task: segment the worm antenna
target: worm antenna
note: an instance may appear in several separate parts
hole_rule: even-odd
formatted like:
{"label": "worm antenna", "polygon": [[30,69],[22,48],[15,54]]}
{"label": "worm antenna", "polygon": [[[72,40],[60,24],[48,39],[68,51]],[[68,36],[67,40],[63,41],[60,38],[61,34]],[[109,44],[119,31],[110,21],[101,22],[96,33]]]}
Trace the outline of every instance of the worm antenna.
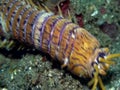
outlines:
{"label": "worm antenna", "polygon": [[111,54],[109,55],[104,59],[109,60],[113,58],[120,57],[120,53],[116,54]]}
{"label": "worm antenna", "polygon": [[102,81],[100,76],[98,76],[98,81],[100,86],[102,90],[105,90],[105,88]]}
{"label": "worm antenna", "polygon": [[[88,82],[88,86],[92,86],[92,90],[96,90],[97,87],[96,87],[99,81],[98,81],[98,74],[99,74],[99,71],[97,65],[94,65],[95,72],[93,73],[94,77],[91,79],[91,81]],[[93,85],[93,86],[92,85]]]}
{"label": "worm antenna", "polygon": [[111,64],[109,65],[114,64],[116,63],[113,61],[108,61],[108,59],[100,58],[99,57],[99,61],[104,63]]}

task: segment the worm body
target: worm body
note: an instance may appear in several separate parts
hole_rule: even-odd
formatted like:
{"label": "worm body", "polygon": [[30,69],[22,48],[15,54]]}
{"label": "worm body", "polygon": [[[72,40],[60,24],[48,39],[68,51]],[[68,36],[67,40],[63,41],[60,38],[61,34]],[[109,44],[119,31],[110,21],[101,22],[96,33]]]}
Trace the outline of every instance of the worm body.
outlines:
{"label": "worm body", "polygon": [[[1,18],[0,25],[0,35],[3,36],[10,35],[12,38],[17,40],[21,42],[32,46],[39,50],[40,50],[46,53],[49,53],[52,58],[56,58],[61,62],[62,66],[63,67],[67,67],[70,71],[76,75],[84,77],[89,77],[93,78],[90,83],[90,86],[92,83],[93,87],[93,90],[97,87],[96,86],[95,83],[102,82],[100,77],[99,74],[103,75],[108,68],[109,64],[101,60],[109,54],[107,49],[106,48],[100,49],[99,46],[100,46],[98,41],[97,40],[97,39],[84,29],[75,24],[68,20],[58,15],[53,15],[55,14],[51,12],[47,12],[44,10],[38,10],[37,8],[30,5],[25,1],[23,0],[1,0],[0,3],[0,20]],[[113,57],[117,57],[120,56],[118,53],[117,55]],[[97,78],[95,78],[95,74],[97,74]],[[104,88],[101,84],[101,88],[104,89]],[[98,80],[97,82],[94,80]]]}

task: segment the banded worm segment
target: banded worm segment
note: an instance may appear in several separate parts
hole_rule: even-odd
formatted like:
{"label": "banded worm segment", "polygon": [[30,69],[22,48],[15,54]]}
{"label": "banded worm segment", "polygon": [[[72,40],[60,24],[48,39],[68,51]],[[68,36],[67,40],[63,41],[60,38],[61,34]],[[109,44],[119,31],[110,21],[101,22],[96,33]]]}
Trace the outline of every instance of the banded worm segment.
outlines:
{"label": "banded worm segment", "polygon": [[35,47],[37,49],[42,51],[46,53],[49,53],[52,58],[57,58],[60,63],[61,61],[62,67],[62,68],[67,67],[69,71],[78,76],[87,78],[88,76],[92,80],[88,83],[89,87],[93,85],[92,90],[96,89],[98,84],[99,84],[101,89],[105,90],[105,88],[103,84],[101,79],[101,75],[105,75],[110,66],[114,63],[111,59],[113,58],[120,57],[120,54],[110,54],[108,50],[108,48],[100,48],[100,45],[97,39],[84,29],[73,23],[65,18],[58,15],[53,15],[55,14],[51,12],[47,12],[44,8],[38,10],[31,0],[30,1],[22,0],[1,0],[0,3],[0,35],[6,37],[9,35],[12,38],[17,40],[21,42],[22,43]]}

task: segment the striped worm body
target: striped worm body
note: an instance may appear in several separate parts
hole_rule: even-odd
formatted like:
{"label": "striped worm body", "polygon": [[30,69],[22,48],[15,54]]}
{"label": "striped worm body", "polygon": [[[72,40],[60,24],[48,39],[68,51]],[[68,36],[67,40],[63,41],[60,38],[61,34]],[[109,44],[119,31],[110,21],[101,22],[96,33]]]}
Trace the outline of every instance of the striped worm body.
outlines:
{"label": "striped worm body", "polygon": [[29,1],[19,0],[1,0],[0,3],[0,35],[5,37],[10,36],[10,37],[19,41],[22,43],[24,43],[34,47],[37,49],[42,51],[46,53],[49,53],[52,58],[57,58],[61,63],[63,68],[67,67],[69,71],[70,71],[76,75],[84,77],[90,77],[93,79],[89,82],[89,86],[93,85],[93,90],[95,90],[98,82],[100,83],[100,86],[103,90],[104,88],[102,81],[99,75],[105,75],[106,71],[113,62],[109,60],[115,57],[119,57],[120,55],[120,54],[109,54],[108,49],[106,48],[99,48],[99,43],[96,38],[84,29],[73,23],[71,21],[64,18],[58,15],[53,15],[55,14],[51,12],[47,12],[44,10],[39,10],[35,7],[32,5],[27,2]]}

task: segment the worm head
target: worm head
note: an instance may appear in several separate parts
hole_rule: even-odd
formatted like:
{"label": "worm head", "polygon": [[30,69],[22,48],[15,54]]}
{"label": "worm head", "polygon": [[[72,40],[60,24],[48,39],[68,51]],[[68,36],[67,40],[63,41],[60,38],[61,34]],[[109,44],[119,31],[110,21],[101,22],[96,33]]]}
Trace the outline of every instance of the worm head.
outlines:
{"label": "worm head", "polygon": [[111,60],[113,59],[111,58],[120,57],[120,54],[111,54],[109,53],[109,49],[107,48],[101,48],[103,49],[99,49],[97,52],[97,56],[92,64],[93,64],[93,66],[96,73],[96,69],[95,66],[97,66],[98,72],[98,74],[102,75],[106,75],[106,71],[109,69],[110,65],[115,64],[115,62]]}
{"label": "worm head", "polygon": [[120,54],[110,54],[108,48],[101,48],[103,49],[98,49],[95,51],[96,57],[92,63],[93,71],[92,72],[93,76],[92,74],[93,77],[89,83],[88,84],[89,86],[93,85],[92,90],[96,90],[95,89],[98,82],[102,90],[105,90],[104,86],[101,79],[100,75],[106,75],[106,72],[112,64],[115,64],[115,62],[111,60],[113,59],[111,58],[120,57]]}

